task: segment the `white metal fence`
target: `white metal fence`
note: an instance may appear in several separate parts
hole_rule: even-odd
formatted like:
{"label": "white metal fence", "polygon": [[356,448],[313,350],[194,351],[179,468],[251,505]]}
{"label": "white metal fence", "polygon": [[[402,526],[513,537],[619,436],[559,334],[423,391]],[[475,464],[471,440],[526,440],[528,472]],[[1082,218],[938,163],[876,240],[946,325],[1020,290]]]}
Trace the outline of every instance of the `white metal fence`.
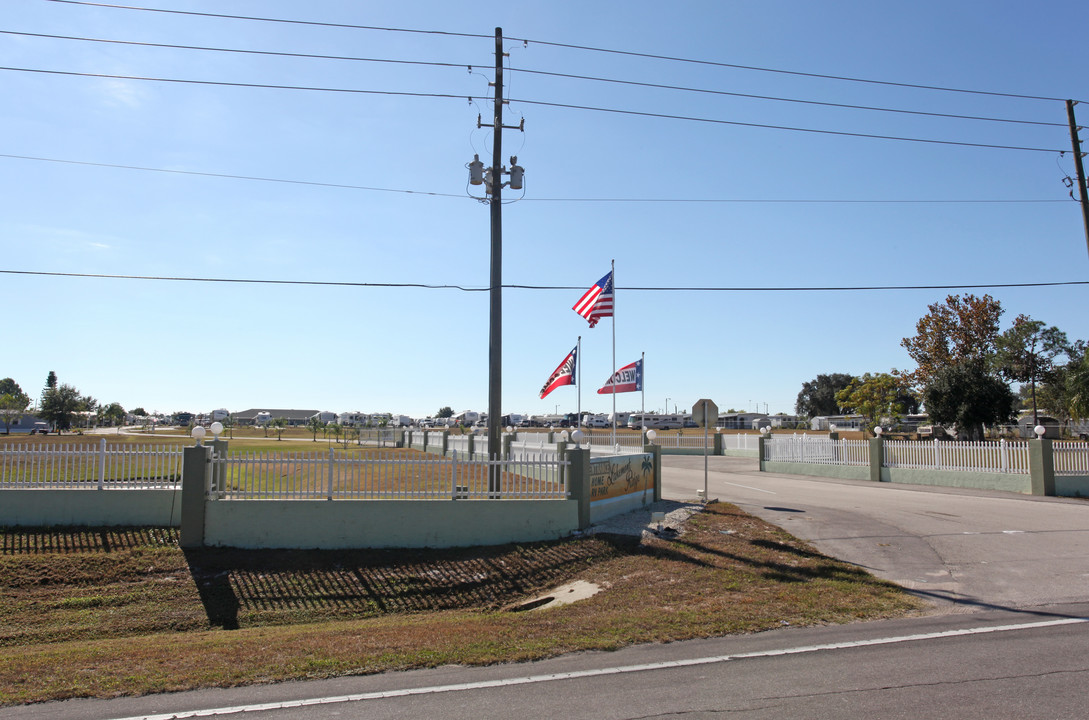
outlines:
{"label": "white metal fence", "polygon": [[[883,467],[1018,474],[1029,474],[1029,441],[974,442],[885,440],[883,444]],[[773,462],[790,462],[864,466],[869,464],[869,440],[832,440],[825,438],[802,435],[786,437],[779,436],[765,441],[764,461]],[[1076,442],[1066,443],[1057,442],[1054,446],[1055,475],[1089,475],[1089,444]]]}
{"label": "white metal fence", "polygon": [[884,466],[892,468],[906,468],[999,473],[1029,474],[1029,446],[1027,441],[971,442],[944,442],[940,441],[920,442],[899,440],[884,442]]}
{"label": "white metal fence", "polygon": [[750,450],[754,451],[758,450],[760,436],[757,434],[721,433],[723,450]]}
{"label": "white metal fence", "polygon": [[154,489],[175,487],[181,480],[183,447],[175,445],[121,444],[108,445],[103,437],[98,443],[0,444],[0,488],[63,489]]}
{"label": "white metal fence", "polygon": [[844,439],[834,440],[824,437],[804,435],[798,436],[780,437],[767,440],[765,444],[764,460],[771,462],[791,462],[836,465],[869,466],[869,441]]}
{"label": "white metal fence", "polygon": [[267,452],[233,453],[225,457],[215,456],[211,497],[222,500],[277,499],[460,499],[483,498],[514,499],[566,499],[565,471],[567,464],[549,456],[529,454],[506,459],[469,459],[454,449],[448,457],[432,456],[391,455],[383,453],[347,453],[331,449],[327,452]]}
{"label": "white metal fence", "polygon": [[1069,476],[1078,475],[1089,475],[1089,443],[1081,442],[1055,442],[1053,446],[1054,450],[1054,469],[1055,475]]}

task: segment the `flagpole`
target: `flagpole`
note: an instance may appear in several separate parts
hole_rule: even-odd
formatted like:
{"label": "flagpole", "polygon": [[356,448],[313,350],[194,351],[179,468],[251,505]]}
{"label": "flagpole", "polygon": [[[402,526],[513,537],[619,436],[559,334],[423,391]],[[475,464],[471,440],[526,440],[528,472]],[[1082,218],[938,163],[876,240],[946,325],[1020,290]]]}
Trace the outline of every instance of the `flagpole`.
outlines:
{"label": "flagpole", "polygon": [[576,359],[577,383],[576,381],[577,388],[576,429],[579,429],[581,422],[581,372],[582,368],[581,357],[581,336],[578,336],[577,344]]}
{"label": "flagpole", "polygon": [[[641,416],[645,418],[645,351],[641,353],[642,380],[641,391]],[[643,441],[645,444],[645,437]]]}
{"label": "flagpole", "polygon": [[[612,323],[612,362],[613,376],[615,376],[617,370],[616,361],[616,319],[616,293],[615,258],[611,262],[611,271],[613,298]],[[616,439],[616,402],[615,381],[612,388],[612,443],[615,453]]]}

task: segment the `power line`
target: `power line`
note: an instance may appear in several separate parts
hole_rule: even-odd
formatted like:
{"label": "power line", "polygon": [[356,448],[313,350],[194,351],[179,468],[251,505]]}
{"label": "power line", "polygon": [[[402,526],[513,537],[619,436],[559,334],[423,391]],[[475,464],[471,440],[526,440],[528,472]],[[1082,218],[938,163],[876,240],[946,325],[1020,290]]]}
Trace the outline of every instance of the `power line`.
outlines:
{"label": "power line", "polygon": [[845,76],[769,68],[646,53],[618,50],[521,38],[510,38],[523,42],[565,48],[643,58],[710,66],[833,80],[917,89],[1020,99],[1065,102],[1065,98],[965,89],[951,87],[878,80]]}
{"label": "power line", "polygon": [[0,30],[0,34],[88,42],[137,46],[144,47],[201,51],[297,58],[395,64],[452,68],[464,68],[474,66],[468,63],[457,63],[392,59],[289,52],[175,44],[96,38],[4,30]]}
{"label": "power line", "polygon": [[399,193],[440,197],[465,198],[465,195],[400,189],[396,189],[326,182],[310,181],[231,174],[194,171],[83,161],[0,153],[0,157],[36,161],[139,171],[229,179],[313,186],[379,192]]}
{"label": "power line", "polygon": [[[920,138],[828,130],[736,121],[670,114],[511,98],[508,102],[547,107],[582,110],[642,117],[647,117],[713,124],[839,136],[954,146],[1053,153],[1065,152],[1057,149]],[[298,86],[260,83],[249,83],[93,73],[0,66],[0,70],[69,76],[215,86],[373,95],[449,99],[488,100],[483,97],[438,93],[372,90],[311,86]],[[49,0],[59,2],[68,2],[74,0]]]}
{"label": "power line", "polygon": [[[515,41],[561,48],[675,62],[833,80],[898,87],[1008,98],[1062,102],[1067,98],[978,90],[932,85],[878,80],[865,78],[778,69],[631,51],[620,50],[526,38],[509,37]],[[492,35],[375,26],[237,15],[152,8],[76,0],[47,0],[51,2],[78,5],[217,18],[378,31],[412,33],[480,39],[490,39]]]}
{"label": "power line", "polygon": [[[518,202],[617,203],[695,203],[762,204],[997,204],[1020,204],[1069,203],[1069,199],[874,199],[722,198],[594,198],[580,197],[558,198],[539,198],[525,197]],[[437,197],[479,200],[462,194],[387,188],[349,184],[185,170],[54,158],[4,153],[0,153],[1,158],[157,173],[286,184]]]}
{"label": "power line", "polygon": [[[1065,123],[1039,121],[945,113],[811,100],[726,91],[703,88],[637,81],[519,68],[510,68],[512,72],[543,76],[694,93],[837,108],[941,118],[1053,127],[1068,127]],[[53,39],[158,48],[295,58],[379,63],[448,68],[472,68],[474,64],[393,59],[262,50],[147,42],[1,30],[0,34]]]}
{"label": "power line", "polygon": [[654,118],[767,129],[862,138],[969,147],[1054,153],[1065,152],[1061,149],[1005,145],[884,135],[797,127],[706,118],[670,114],[628,110],[511,98],[510,102],[531,105],[591,111]]}
{"label": "power line", "polygon": [[[237,284],[248,284],[375,288],[444,289],[468,292],[489,292],[491,287],[475,287],[452,284],[398,283],[381,283],[221,278],[129,275],[8,270],[0,269],[0,274],[31,276],[91,279],[106,279]],[[773,287],[765,286],[728,286],[620,287],[616,289],[632,292],[791,292],[945,290],[1052,287],[1089,285],[1089,281],[1056,281],[1054,282],[939,285],[881,286],[796,286]],[[566,291],[585,290],[584,286],[555,286],[512,284],[503,284],[501,288],[541,291]]]}
{"label": "power line", "polygon": [[838,108],[914,115],[943,118],[1055,127],[1068,127],[1065,123],[1048,122],[943,113],[830,102],[779,97],[655,83],[605,78],[574,74],[516,68],[512,68],[513,72],[624,85],[698,93],[714,95]]}
{"label": "power line", "polygon": [[67,4],[161,13],[168,14],[277,23],[284,24],[379,31],[411,33],[479,39],[490,39],[494,36],[488,34],[480,34],[383,27],[356,24],[295,20],[275,18],[178,10],[82,1],[84,0],[48,0],[46,1]]}
{"label": "power line", "polygon": [[[474,100],[483,99],[459,94],[410,92],[402,91],[388,91],[312,86],[305,86],[201,80],[93,73],[0,66],[0,70],[56,75],[169,83],[264,89],[288,90],[356,94],[447,99]],[[69,0],[48,0],[60,2]]]}

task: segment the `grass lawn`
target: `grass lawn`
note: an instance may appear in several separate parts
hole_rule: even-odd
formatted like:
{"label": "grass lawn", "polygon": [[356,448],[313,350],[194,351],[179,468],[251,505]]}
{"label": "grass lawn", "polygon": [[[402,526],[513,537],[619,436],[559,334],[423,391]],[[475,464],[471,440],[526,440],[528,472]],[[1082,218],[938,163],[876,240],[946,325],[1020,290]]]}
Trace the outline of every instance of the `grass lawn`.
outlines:
{"label": "grass lawn", "polygon": [[[474,664],[532,660],[573,651],[762,631],[783,626],[846,622],[920,612],[924,603],[855,567],[826,558],[784,532],[723,503],[714,503],[690,519],[679,538],[643,540],[598,535],[546,543],[452,550],[390,551],[247,551],[212,549],[184,552],[176,546],[176,531],[160,529],[0,530],[0,583],[6,601],[0,605],[0,705],[77,697],[104,697],[438,666],[451,663]],[[598,584],[602,592],[571,605],[532,611],[515,611],[527,600],[575,578]]]}

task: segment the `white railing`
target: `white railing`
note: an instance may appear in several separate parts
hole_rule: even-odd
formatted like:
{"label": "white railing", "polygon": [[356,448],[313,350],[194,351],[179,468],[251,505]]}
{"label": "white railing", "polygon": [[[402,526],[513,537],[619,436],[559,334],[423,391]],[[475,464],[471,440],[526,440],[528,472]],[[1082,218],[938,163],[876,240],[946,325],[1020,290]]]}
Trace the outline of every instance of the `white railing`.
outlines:
{"label": "white railing", "polygon": [[1021,474],[1029,474],[1029,446],[1027,441],[971,442],[934,441],[924,442],[901,440],[884,441],[884,466],[892,468],[909,468],[977,472],[987,472]]}
{"label": "white railing", "polygon": [[[496,498],[566,499],[565,470],[567,463],[542,455],[527,455],[506,459],[469,459],[455,450],[448,457],[381,453],[348,453],[331,449],[327,452],[266,452],[232,453],[225,457],[217,456],[213,459],[214,470],[210,497],[223,500],[268,499],[348,499],[397,500]],[[498,488],[489,487],[490,476],[498,481]]]}
{"label": "white railing", "polygon": [[836,465],[869,466],[869,441],[844,439],[834,440],[823,437],[813,437],[806,435],[800,436],[778,437],[766,440],[764,446],[764,460],[771,462],[791,462]]}
{"label": "white railing", "polygon": [[103,437],[98,443],[17,444],[0,446],[0,488],[59,489],[154,489],[175,487],[181,480],[183,447],[175,445],[118,444],[109,445]]}
{"label": "white railing", "polygon": [[[582,442],[591,448],[614,448],[618,446],[622,448],[635,448],[641,450],[643,446],[642,435],[633,433],[616,433],[615,438],[611,429],[583,429],[584,436]],[[574,442],[569,440],[569,445]]]}
{"label": "white railing", "polygon": [[690,434],[657,434],[654,444],[664,447],[699,449],[712,448],[714,435],[709,433],[706,437],[706,443],[704,433],[693,430]]}
{"label": "white railing", "polygon": [[1074,475],[1089,475],[1089,443],[1083,442],[1054,442],[1053,446],[1054,452],[1054,469],[1055,475],[1069,476]]}
{"label": "white railing", "polygon": [[395,446],[399,438],[400,431],[390,428],[373,428],[367,429],[360,429],[356,444],[383,447],[391,447]]}
{"label": "white railing", "polygon": [[723,450],[752,450],[754,451],[758,449],[760,436],[756,434],[721,433]]}

